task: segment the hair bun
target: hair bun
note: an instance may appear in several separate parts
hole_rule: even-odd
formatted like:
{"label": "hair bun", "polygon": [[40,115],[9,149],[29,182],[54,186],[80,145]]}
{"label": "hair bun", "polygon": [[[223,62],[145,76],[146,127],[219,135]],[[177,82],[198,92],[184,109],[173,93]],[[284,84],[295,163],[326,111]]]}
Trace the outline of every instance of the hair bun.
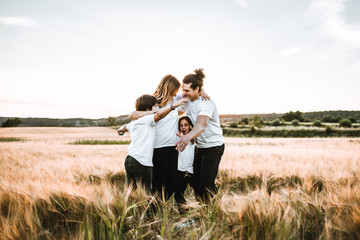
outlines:
{"label": "hair bun", "polygon": [[204,77],[205,79],[205,74],[203,73],[203,69],[201,68],[197,69],[194,70],[195,74],[195,77],[199,79],[201,81],[203,81]]}

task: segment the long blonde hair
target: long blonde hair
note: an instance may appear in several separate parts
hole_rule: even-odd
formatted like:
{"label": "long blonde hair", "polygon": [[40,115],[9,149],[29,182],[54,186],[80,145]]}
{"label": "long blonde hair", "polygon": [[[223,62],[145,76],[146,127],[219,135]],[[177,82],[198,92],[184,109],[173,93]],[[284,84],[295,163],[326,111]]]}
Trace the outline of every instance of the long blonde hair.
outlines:
{"label": "long blonde hair", "polygon": [[169,74],[162,78],[153,95],[156,97],[158,105],[161,107],[165,106],[168,103],[172,100],[173,94],[177,92],[180,88],[181,84],[177,78]]}

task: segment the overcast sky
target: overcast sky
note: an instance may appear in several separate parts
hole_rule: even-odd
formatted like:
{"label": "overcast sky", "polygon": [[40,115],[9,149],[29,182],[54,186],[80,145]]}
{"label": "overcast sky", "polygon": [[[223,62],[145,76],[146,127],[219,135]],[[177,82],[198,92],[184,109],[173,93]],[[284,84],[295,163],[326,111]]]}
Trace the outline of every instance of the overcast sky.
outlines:
{"label": "overcast sky", "polygon": [[102,1],[88,0],[0,0],[0,116],[15,117],[72,117],[97,118],[127,114],[134,110],[135,99],[142,94],[152,94],[161,78],[169,72],[182,81],[183,77],[197,68],[202,67],[206,76],[204,83],[205,89],[215,102],[220,113],[282,113],[290,111],[360,110],[360,0],[192,0],[167,1],[107,0]]}

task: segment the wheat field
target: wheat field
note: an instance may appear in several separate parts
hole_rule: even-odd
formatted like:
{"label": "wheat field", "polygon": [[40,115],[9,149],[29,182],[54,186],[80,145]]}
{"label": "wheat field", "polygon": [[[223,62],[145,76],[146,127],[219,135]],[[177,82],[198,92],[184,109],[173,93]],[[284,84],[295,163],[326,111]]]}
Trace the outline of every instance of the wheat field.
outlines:
{"label": "wheat field", "polygon": [[[127,153],[128,145],[73,145],[76,140],[130,140],[129,134],[119,138],[115,129],[98,127],[87,128],[0,128],[0,139],[17,139],[17,141],[0,141],[0,239],[360,239],[360,138],[226,138],[226,145],[217,180],[219,191],[210,205],[203,205],[195,201],[191,187],[187,189],[186,196],[191,209],[187,215],[180,216],[173,198],[166,202],[159,202],[144,193],[141,189],[133,190],[125,185],[125,175],[123,163]],[[188,219],[194,219],[194,224],[183,226]]]}

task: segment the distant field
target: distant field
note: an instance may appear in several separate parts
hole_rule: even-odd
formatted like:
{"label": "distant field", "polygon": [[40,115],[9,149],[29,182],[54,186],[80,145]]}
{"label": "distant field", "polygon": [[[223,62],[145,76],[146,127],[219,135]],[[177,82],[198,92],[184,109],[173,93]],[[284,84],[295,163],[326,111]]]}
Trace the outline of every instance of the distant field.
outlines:
{"label": "distant field", "polygon": [[[194,200],[193,191],[189,188],[186,193],[193,210],[185,217],[179,216],[173,200],[159,207],[157,212],[151,218],[147,215],[149,208],[146,195],[140,191],[131,192],[124,184],[125,175],[123,163],[127,153],[128,145],[73,145],[74,141],[91,140],[99,143],[113,141],[130,141],[129,135],[118,136],[116,130],[110,128],[92,127],[88,128],[0,128],[0,139],[22,139],[18,141],[0,141],[0,234],[0,239],[124,239],[160,238],[199,239],[248,239],[360,239],[360,138],[226,138],[226,148],[220,167],[218,182],[220,189],[212,207],[198,205]],[[179,224],[191,217],[195,220],[195,224],[185,229],[179,228]]]}

